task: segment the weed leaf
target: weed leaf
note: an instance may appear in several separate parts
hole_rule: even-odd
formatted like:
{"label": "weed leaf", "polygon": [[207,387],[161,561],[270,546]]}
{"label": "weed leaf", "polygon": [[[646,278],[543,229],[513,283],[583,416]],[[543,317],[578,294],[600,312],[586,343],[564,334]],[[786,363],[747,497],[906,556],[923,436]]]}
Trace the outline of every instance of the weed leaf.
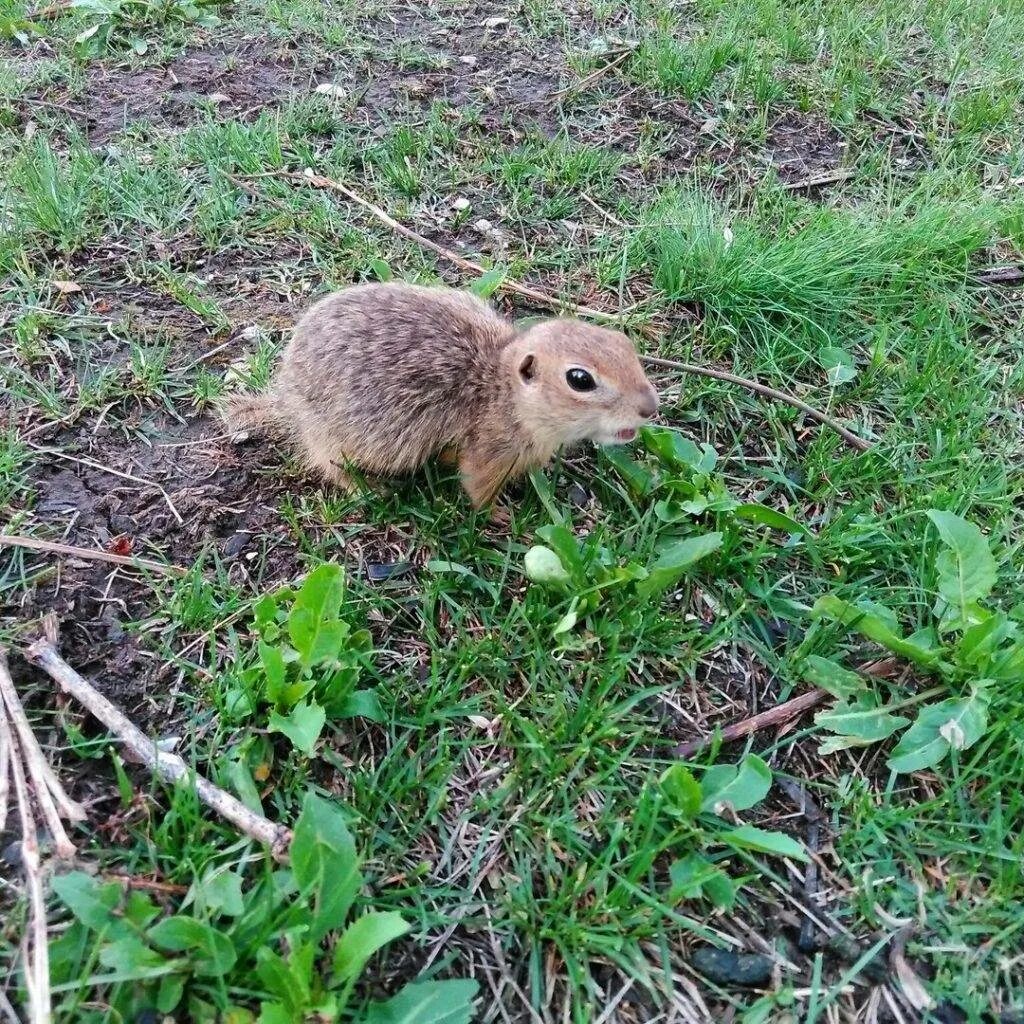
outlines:
{"label": "weed leaf", "polygon": [[407,933],[411,926],[396,912],[369,912],[350,924],[338,941],[334,951],[333,968],[335,979],[340,982],[348,981],[358,976],[371,956],[388,943]]}
{"label": "weed leaf", "polygon": [[340,648],[347,630],[338,618],[343,598],[343,573],[340,567],[331,563],[325,563],[309,574],[295,598],[288,620],[289,635],[306,668],[334,657]]}
{"label": "weed leaf", "polygon": [[824,595],[817,600],[810,613],[813,618],[829,618],[846,627],[857,631],[894,653],[923,666],[930,667],[938,660],[938,652],[917,635],[909,640],[901,635],[895,617],[890,610],[873,602],[850,603],[834,595]]}
{"label": "weed leaf", "polygon": [[980,689],[967,698],[952,698],[922,709],[914,723],[901,738],[887,762],[889,768],[896,773],[907,773],[933,767],[945,758],[950,749],[967,750],[983,736],[987,725],[988,699]]}
{"label": "weed leaf", "polygon": [[806,862],[809,858],[802,843],[784,834],[765,830],[749,825],[745,825],[721,834],[717,837],[727,845],[737,849],[754,851]]}
{"label": "weed leaf", "polygon": [[809,534],[805,526],[789,516],[767,506],[756,503],[744,503],[736,506],[732,511],[736,517],[753,521],[790,534]]}
{"label": "weed leaf", "polygon": [[701,782],[702,800],[701,811],[718,813],[720,805],[727,804],[737,811],[747,810],[760,802],[769,792],[772,782],[772,773],[767,764],[757,755],[749,754],[737,765],[715,765],[708,769]]}
{"label": "weed leaf", "polygon": [[226,974],[235,964],[237,956],[230,938],[207,924],[189,916],[177,915],[163,919],[149,930],[148,937],[158,947],[175,952],[187,952],[194,963],[196,974],[217,977]]}
{"label": "weed leaf", "polygon": [[384,1003],[371,1003],[360,1024],[469,1024],[472,1014],[472,1001],[478,990],[478,983],[473,980],[447,980],[413,983],[405,986],[396,996]]}
{"label": "weed leaf", "polygon": [[276,711],[271,712],[268,725],[270,731],[282,733],[288,737],[294,747],[306,755],[311,757],[326,720],[326,714],[322,707],[314,701],[302,701],[294,706],[286,716]]}
{"label": "weed leaf", "polygon": [[937,529],[945,548],[936,558],[936,568],[939,593],[948,604],[959,611],[961,621],[968,621],[970,607],[990,594],[996,582],[997,566],[988,543],[978,526],[952,513],[939,510],[930,510],[926,513]]}
{"label": "weed leaf", "polygon": [[805,659],[802,675],[804,679],[816,686],[841,699],[847,699],[866,690],[868,684],[861,676],[829,659],[812,655]]}
{"label": "weed leaf", "polygon": [[296,825],[291,848],[292,872],[303,896],[314,900],[314,919],[310,937],[317,942],[327,932],[342,926],[362,882],[358,856],[343,813],[337,805],[310,793],[305,799],[302,812]]}
{"label": "weed leaf", "polygon": [[682,765],[672,765],[661,775],[660,788],[669,803],[688,820],[693,820],[701,810],[702,794],[701,786],[688,769]]}
{"label": "weed leaf", "polygon": [[717,532],[686,538],[669,545],[650,568],[648,578],[639,581],[636,588],[638,596],[643,597],[659,594],[677,582],[688,568],[720,548],[723,542],[723,535]]}

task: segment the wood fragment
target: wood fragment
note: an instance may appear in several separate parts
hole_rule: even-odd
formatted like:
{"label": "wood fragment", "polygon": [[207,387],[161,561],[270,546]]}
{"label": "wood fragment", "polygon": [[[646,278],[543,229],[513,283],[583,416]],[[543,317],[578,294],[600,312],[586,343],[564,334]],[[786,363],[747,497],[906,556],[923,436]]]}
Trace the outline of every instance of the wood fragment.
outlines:
{"label": "wood fragment", "polygon": [[1009,285],[1024,283],[1024,267],[1009,266],[1007,267],[997,267],[989,268],[980,272],[976,276],[976,280],[980,283],[988,285],[994,285],[998,284]]}
{"label": "wood fragment", "polygon": [[249,837],[269,846],[274,857],[280,861],[286,861],[292,836],[291,831],[252,811],[234,797],[188,767],[179,755],[163,751],[118,709],[63,660],[49,638],[44,637],[32,644],[24,654],[28,661],[46,671],[66,694],[74,698],[107,727],[114,735],[135,757],[163,779],[170,782],[188,781],[192,783],[199,799]]}
{"label": "wood fragment", "polygon": [[[442,257],[464,271],[481,277],[486,269],[410,229],[393,218],[385,211],[339,182],[321,175],[279,171],[246,177],[274,177],[303,182],[308,185],[336,191],[366,210],[401,236]],[[794,396],[727,372],[672,360],[641,356],[641,361],[649,365],[663,367],[732,383],[751,391],[794,406],[816,421],[833,429],[852,446],[861,451],[870,451],[872,445],[844,427],[835,420]],[[505,279],[499,286],[500,290],[523,296],[540,305],[557,310],[565,309],[566,303],[551,294]],[[636,307],[615,313],[586,306],[574,306],[577,316],[603,322],[621,323],[627,313],[635,311]],[[239,177],[225,175],[242,188],[247,187]]]}
{"label": "wood fragment", "polygon": [[[828,699],[829,695],[825,690],[816,688],[751,717],[728,726],[721,730],[721,739],[723,743],[731,742],[764,729],[783,724]],[[685,759],[693,756],[711,743],[714,735],[706,735],[679,745],[673,751],[673,756]]]}
{"label": "wood fragment", "polygon": [[20,851],[21,866],[25,877],[29,908],[28,928],[22,940],[22,956],[24,983],[27,996],[27,1017],[29,1024],[48,1024],[51,1020],[51,996],[49,984],[48,944],[46,914],[35,818],[32,811],[28,783],[17,749],[16,737],[8,728],[6,716],[0,716],[0,729],[6,730],[9,744],[11,776],[18,810],[21,833]]}
{"label": "wood fragment", "polygon": [[566,96],[583,90],[592,85],[606,74],[621,65],[633,52],[632,48],[627,48],[624,52],[578,81],[552,93],[546,98],[546,102],[552,103],[560,100]]}
{"label": "wood fragment", "polygon": [[98,561],[161,573],[167,575],[184,576],[188,571],[180,566],[161,563],[134,556],[122,556],[100,550],[53,542],[25,536],[0,534],[0,547],[11,546],[83,559]]}
{"label": "wood fragment", "polygon": [[674,369],[685,373],[697,375],[735,384],[748,390],[787,404],[799,409],[816,421],[828,427],[837,433],[853,447],[860,451],[870,451],[872,447],[871,443],[855,434],[831,417],[825,414],[793,395],[725,371],[683,362],[641,355],[640,360],[648,365]]}
{"label": "wood fragment", "polygon": [[68,836],[60,819],[62,815],[72,821],[85,820],[85,813],[81,806],[69,798],[47,762],[32,730],[10,675],[5,650],[0,647],[0,712],[10,725],[11,753],[12,760],[23,762],[36,804],[53,839],[55,852],[62,859],[70,859],[76,854],[76,847]]}
{"label": "wood fragment", "polygon": [[840,168],[832,171],[822,172],[797,181],[780,184],[780,188],[784,190],[795,190],[811,189],[846,180],[854,176],[854,169]]}
{"label": "wood fragment", "polygon": [[[321,175],[281,171],[273,172],[269,176],[300,182],[314,187],[336,191],[367,211],[396,233],[443,258],[465,272],[480,276],[488,272],[486,268],[419,234],[393,218],[384,210],[341,183]],[[519,295],[547,308],[558,310],[569,308],[571,304],[549,293],[506,279],[499,286],[499,290]],[[604,322],[621,323],[626,311],[613,312],[586,306],[574,306],[576,313],[583,317]],[[226,175],[229,179],[238,183],[239,179],[231,175]]]}

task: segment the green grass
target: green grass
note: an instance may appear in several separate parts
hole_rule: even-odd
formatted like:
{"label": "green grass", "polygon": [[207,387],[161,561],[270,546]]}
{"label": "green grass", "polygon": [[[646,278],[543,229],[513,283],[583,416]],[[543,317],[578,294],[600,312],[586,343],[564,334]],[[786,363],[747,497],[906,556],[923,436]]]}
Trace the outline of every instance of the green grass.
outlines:
{"label": "green grass", "polygon": [[[982,284],[980,270],[1023,260],[1021,6],[1008,0],[821,3],[572,4],[537,0],[487,11],[510,22],[493,26],[451,4],[417,16],[408,7],[280,1],[218,9],[219,25],[203,24],[187,4],[121,6],[84,45],[74,39],[102,18],[76,8],[14,43],[25,67],[0,77],[0,123],[7,163],[0,217],[0,529],[96,548],[125,536],[137,552],[185,567],[181,579],[111,574],[113,568],[6,549],[0,555],[0,639],[16,648],[50,607],[60,612],[66,652],[155,736],[178,736],[181,755],[244,800],[293,825],[311,788],[342,807],[365,863],[356,912],[400,912],[412,930],[372,960],[342,1020],[364,1021],[367,1005],[415,978],[483,978],[476,1020],[498,1020],[775,1019],[866,1013],[874,982],[865,954],[904,917],[916,922],[906,955],[947,1019],[987,1022],[1022,1009],[1020,678],[992,691],[986,731],[970,748],[910,776],[886,769],[896,739],[824,755],[814,718],[701,753],[686,764],[697,787],[754,751],[768,762],[775,785],[731,815],[685,813],[675,745],[804,691],[808,654],[863,668],[887,656],[876,646],[808,613],[821,594],[887,604],[907,634],[933,623],[943,549],[925,512],[946,509],[980,525],[998,566],[989,605],[1018,623],[1024,342],[1016,292]],[[337,196],[272,174],[309,168],[338,178],[422,234],[572,302],[631,309],[627,326],[648,353],[711,363],[798,393],[876,443],[859,455],[791,409],[712,380],[659,375],[663,419],[698,447],[635,449],[626,460],[576,451],[510,493],[508,529],[496,530],[466,508],[453,475],[440,467],[350,496],[323,490],[274,446],[233,446],[209,412],[225,392],[264,388],[293,321],[321,291],[363,279],[470,282]],[[226,824],[112,755],[104,734],[14,659],[47,754],[89,801],[89,829],[75,832],[85,859],[100,871],[198,888],[226,865],[257,904],[268,864]],[[347,571],[342,610],[361,687],[374,692],[381,719],[330,712],[311,756],[280,729],[298,702],[324,698],[325,669],[311,698],[271,697],[259,658],[261,600],[327,562]],[[173,122],[160,110],[97,147],[74,110],[91,108],[99,80],[167,66],[198,52],[231,66],[264,53],[282,88],[236,106],[198,100]],[[798,949],[803,881],[780,858],[723,839],[739,822],[804,840],[808,829],[778,782],[801,783],[825,810],[819,912],[844,939]],[[143,982],[61,990],[57,1020],[112,1021],[156,998]],[[693,951],[707,942],[780,958],[776,978],[750,990],[695,974]],[[975,680],[921,669],[898,657],[870,681],[874,700],[911,703],[937,680],[959,699]],[[188,967],[185,1015],[202,1021],[219,998],[252,1012],[269,991],[261,975],[218,991]],[[669,545],[715,532],[721,543],[658,595],[640,581]],[[61,977],[95,976],[118,954],[76,927],[63,930]],[[573,84],[626,45],[636,42],[616,69],[560,100],[520,102],[519,77],[544,72],[554,90]],[[526,554],[540,543],[556,548],[571,571],[568,590],[529,581]],[[0,956],[13,969],[25,904],[11,871]],[[791,533],[736,515],[736,502],[762,505],[807,527]],[[736,888],[686,888],[679,879],[696,856]],[[202,902],[156,901],[229,934],[234,927]],[[310,954],[312,976],[329,977],[331,950]],[[840,167],[850,176],[821,188],[800,183]],[[283,954],[297,939],[272,928],[266,943]],[[52,482],[59,471],[79,478],[71,498]],[[314,84],[337,79],[346,97],[317,95]],[[403,570],[372,583],[369,568],[395,563]],[[544,312],[497,298],[510,317]],[[70,918],[53,899],[54,939]],[[164,488],[184,521],[179,528],[154,484]]]}

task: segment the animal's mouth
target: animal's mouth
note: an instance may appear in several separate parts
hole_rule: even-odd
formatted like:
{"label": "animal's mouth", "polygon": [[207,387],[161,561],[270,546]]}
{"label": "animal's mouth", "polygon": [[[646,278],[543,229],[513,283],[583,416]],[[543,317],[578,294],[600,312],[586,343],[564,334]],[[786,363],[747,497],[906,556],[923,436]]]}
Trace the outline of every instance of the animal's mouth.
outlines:
{"label": "animal's mouth", "polygon": [[615,436],[618,441],[623,443],[632,441],[636,437],[637,431],[635,428],[625,428],[617,431]]}

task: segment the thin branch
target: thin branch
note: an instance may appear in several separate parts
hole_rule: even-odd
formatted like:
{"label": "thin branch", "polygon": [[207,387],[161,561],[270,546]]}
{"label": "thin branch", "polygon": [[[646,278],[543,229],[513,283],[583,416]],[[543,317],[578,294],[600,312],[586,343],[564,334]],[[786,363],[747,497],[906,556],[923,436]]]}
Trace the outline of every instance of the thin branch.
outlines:
{"label": "thin branch", "polygon": [[10,763],[13,756],[12,746],[7,723],[6,716],[0,715],[0,835],[5,831],[9,802]]}
{"label": "thin branch", "polygon": [[154,481],[108,467],[92,460],[71,456],[57,449],[36,445],[29,442],[28,446],[38,452],[50,455],[106,473],[113,476],[150,487],[158,491],[179,525],[183,525],[183,520],[174,505],[165,489],[159,484]]}
{"label": "thin branch", "polygon": [[792,182],[784,183],[779,186],[783,190],[799,190],[816,188],[824,185],[841,182],[854,176],[854,170],[846,168],[840,168],[832,171],[823,172]]}
{"label": "thin branch", "polygon": [[861,451],[872,451],[871,443],[858,436],[834,419],[816,409],[792,394],[775,389],[755,381],[738,376],[728,372],[673,360],[641,355],[640,360],[648,365],[677,370],[735,384],[744,388],[798,408],[813,419],[833,430],[841,436],[853,447]]}
{"label": "thin branch", "polygon": [[76,847],[68,836],[60,819],[61,812],[70,820],[85,820],[84,810],[67,796],[46,760],[32,730],[10,675],[5,651],[0,647],[0,710],[11,724],[37,805],[54,842],[54,850],[61,859],[70,859],[76,854]]}
{"label": "thin branch", "polygon": [[[808,692],[751,717],[721,729],[721,742],[731,742],[761,730],[783,724],[821,703],[830,696],[827,691],[815,688]],[[692,757],[711,743],[713,736],[707,735],[679,745],[672,751],[675,756],[684,759]]]}
{"label": "thin branch", "polygon": [[570,94],[581,91],[592,85],[603,76],[623,63],[633,52],[633,48],[627,48],[624,52],[578,81],[551,94],[546,98],[546,102],[555,102]]}
{"label": "thin branch", "polygon": [[1024,268],[1015,266],[995,267],[980,271],[975,277],[978,282],[988,285],[1014,285],[1024,283]]}
{"label": "thin branch", "polygon": [[[282,171],[270,172],[269,176],[296,181],[315,187],[336,191],[369,212],[377,219],[401,236],[438,255],[465,272],[480,276],[488,272],[486,268],[425,237],[397,221],[381,208],[339,182],[321,175]],[[551,294],[510,280],[503,280],[499,286],[500,290],[519,295],[545,307],[561,310],[571,305]],[[598,321],[620,323],[626,311],[612,312],[585,306],[576,306],[575,310],[581,316]],[[226,177],[238,184],[240,180],[231,174]]]}
{"label": "thin branch", "polygon": [[[397,221],[382,209],[339,182],[320,175],[280,171],[247,177],[278,177],[336,191],[363,208],[398,234],[435,253],[466,272],[479,276],[487,272],[485,268],[426,238]],[[873,446],[844,427],[835,420],[792,395],[726,372],[671,360],[642,356],[641,361],[654,365],[729,382],[800,409],[813,419],[837,432],[851,445],[861,451],[869,451]],[[507,279],[498,286],[502,290],[525,297],[538,304],[559,310],[566,305],[555,296]],[[585,306],[576,306],[575,312],[582,317],[605,322],[621,323],[624,316],[630,309],[614,313]],[[226,176],[241,187],[247,187],[238,177]]]}
{"label": "thin branch", "polygon": [[133,556],[122,556],[96,549],[92,549],[17,535],[0,535],[0,547],[8,546],[18,547],[45,552],[143,569],[163,574],[181,576],[186,574],[187,570],[179,566],[161,563]]}
{"label": "thin branch", "polygon": [[58,684],[64,692],[76,700],[98,719],[143,763],[163,779],[170,782],[191,781],[200,800],[253,839],[269,845],[275,859],[286,861],[292,834],[289,830],[252,811],[234,797],[188,767],[180,756],[163,751],[117,708],[65,662],[49,639],[44,637],[31,645],[25,653],[27,659],[48,673]]}
{"label": "thin branch", "polygon": [[[7,736],[11,749],[10,765],[21,829],[21,865],[25,875],[29,906],[29,927],[22,944],[24,980],[27,995],[29,1024],[49,1024],[51,1017],[51,1003],[49,983],[48,946],[45,908],[35,819],[32,812],[28,787],[22,764],[18,756],[17,744],[13,734],[8,731]],[[6,716],[1,716],[0,729],[8,730]]]}

